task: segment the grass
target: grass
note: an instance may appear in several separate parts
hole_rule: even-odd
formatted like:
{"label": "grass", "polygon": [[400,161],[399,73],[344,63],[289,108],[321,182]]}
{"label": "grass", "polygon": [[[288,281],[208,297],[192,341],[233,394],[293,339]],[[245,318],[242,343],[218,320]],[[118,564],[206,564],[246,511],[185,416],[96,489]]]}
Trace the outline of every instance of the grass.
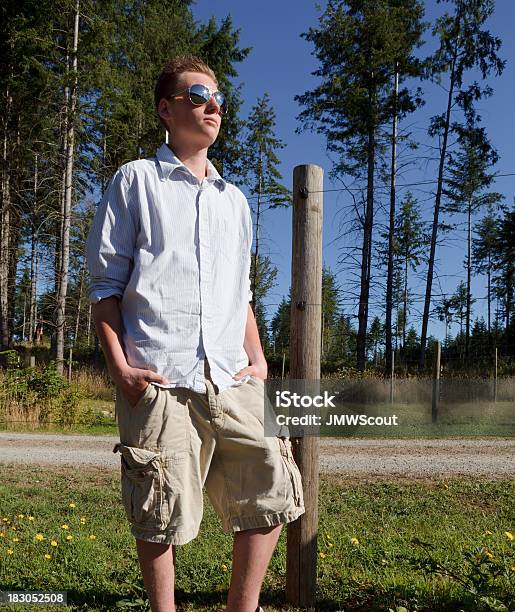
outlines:
{"label": "grass", "polygon": [[[462,551],[485,546],[509,568],[515,565],[512,544],[504,533],[513,529],[515,492],[514,482],[481,478],[417,479],[397,478],[345,477],[335,474],[321,476],[319,502],[318,573],[317,610],[356,612],[396,610],[400,606],[421,612],[479,611],[472,598],[460,585],[444,577],[425,574],[414,566],[428,551],[435,560],[448,560],[458,568],[463,563]],[[146,602],[134,544],[119,500],[119,473],[93,468],[71,470],[63,468],[24,467],[2,464],[0,468],[0,564],[0,590],[67,590],[70,605],[55,610],[114,610],[122,600],[133,603],[140,597]],[[232,537],[223,533],[218,520],[206,499],[201,533],[193,542],[177,548],[178,561],[176,591],[179,611],[223,610],[230,577]],[[283,530],[263,587],[261,601],[266,611],[291,610],[284,602],[286,567],[286,529]],[[149,610],[145,602],[130,609]],[[512,571],[501,584],[507,589]],[[35,541],[36,533],[44,534],[44,541]]]}

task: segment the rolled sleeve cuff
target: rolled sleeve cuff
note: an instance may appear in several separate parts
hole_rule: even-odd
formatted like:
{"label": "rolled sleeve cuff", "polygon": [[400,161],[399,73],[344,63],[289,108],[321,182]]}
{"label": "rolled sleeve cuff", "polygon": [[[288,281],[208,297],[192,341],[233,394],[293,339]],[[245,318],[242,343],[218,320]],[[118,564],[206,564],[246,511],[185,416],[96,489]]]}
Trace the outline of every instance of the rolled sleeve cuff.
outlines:
{"label": "rolled sleeve cuff", "polygon": [[101,300],[110,297],[114,296],[120,299],[123,297],[123,292],[117,289],[112,288],[98,289],[94,288],[89,291],[89,299],[91,303],[96,304]]}

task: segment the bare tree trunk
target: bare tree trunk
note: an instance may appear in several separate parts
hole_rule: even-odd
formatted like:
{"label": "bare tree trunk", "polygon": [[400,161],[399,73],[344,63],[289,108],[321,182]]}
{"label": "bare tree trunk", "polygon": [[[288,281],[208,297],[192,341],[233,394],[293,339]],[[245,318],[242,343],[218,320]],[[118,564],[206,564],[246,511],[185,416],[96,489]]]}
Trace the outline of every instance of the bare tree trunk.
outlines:
{"label": "bare tree trunk", "polygon": [[91,314],[92,310],[91,306],[92,306],[88,299],[88,307],[87,328],[87,344],[88,348],[90,344],[91,321]]}
{"label": "bare tree trunk", "polygon": [[506,296],[505,305],[506,303],[505,312],[505,354],[509,356],[509,332],[511,317],[512,296],[513,286],[513,268],[510,261],[510,265],[507,265],[506,278]]}
{"label": "bare tree trunk", "polygon": [[375,133],[372,127],[369,132],[368,145],[368,155],[367,198],[363,234],[361,274],[360,298],[358,312],[357,357],[357,369],[361,371],[365,371],[366,361],[366,340],[368,313],[368,305],[370,285],[371,250],[373,219],[374,192]]}
{"label": "bare tree trunk", "polygon": [[34,208],[32,216],[31,239],[31,253],[30,276],[29,320],[29,330],[28,338],[31,343],[34,338],[36,323],[36,259],[37,239],[39,227],[35,227],[39,220],[37,213],[38,207],[38,154],[35,155],[34,176]]}
{"label": "bare tree trunk", "polygon": [[466,306],[466,324],[465,357],[468,361],[470,350],[470,330],[471,308],[471,271],[472,261],[471,257],[472,235],[471,225],[472,205],[471,199],[469,200],[468,207],[468,211],[467,243],[467,283]]}
{"label": "bare tree trunk", "polygon": [[[10,225],[9,230],[8,272],[8,277],[7,286],[8,290],[7,299],[7,313],[9,345],[12,345],[12,323],[15,319],[16,289],[20,239],[20,209],[15,202],[11,201]],[[16,159],[18,154],[21,150],[22,145],[21,138],[21,116],[19,111],[16,116],[15,124],[16,126],[15,131],[16,135],[15,144],[13,148],[13,158]],[[14,165],[11,170],[12,178],[11,176],[12,193],[19,194],[19,170],[18,165]]]}
{"label": "bare tree trunk", "polygon": [[488,258],[487,281],[487,297],[488,319],[488,332],[490,343],[491,345],[491,255],[489,250],[488,254]]}
{"label": "bare tree trunk", "polygon": [[68,122],[66,160],[66,174],[64,208],[60,276],[60,284],[57,302],[56,325],[57,331],[56,364],[58,372],[63,376],[64,370],[65,314],[67,291],[69,260],[69,244],[72,204],[73,163],[75,134],[74,129],[74,121],[76,109],[78,80],[77,73],[77,54],[78,44],[80,0],[76,0],[73,47],[72,56],[72,71],[75,75],[70,96]]}
{"label": "bare tree trunk", "polygon": [[253,257],[254,263],[252,286],[252,295],[251,306],[253,311],[255,312],[256,300],[256,291],[258,275],[259,247],[260,212],[261,205],[262,185],[263,166],[262,165],[262,147],[260,150],[260,161],[258,181],[258,194],[256,212],[256,222],[255,245]]}
{"label": "bare tree trunk", "polygon": [[23,317],[22,329],[22,333],[21,336],[22,342],[25,342],[26,338],[26,311],[27,293],[25,289],[24,296]]}
{"label": "bare tree trunk", "polygon": [[424,305],[421,336],[419,362],[419,370],[422,371],[425,367],[425,353],[429,320],[435,259],[436,247],[443,183],[443,176],[447,149],[448,135],[450,127],[450,119],[455,81],[455,66],[457,57],[456,44],[455,45],[455,53],[452,64],[444,130],[440,158],[438,176],[437,191],[435,201],[431,240]]}
{"label": "bare tree trunk", "polygon": [[394,89],[394,108],[393,113],[392,136],[391,173],[390,196],[389,231],[388,250],[387,284],[386,293],[386,305],[385,328],[386,337],[385,356],[385,371],[390,374],[392,367],[392,322],[393,300],[394,248],[395,219],[396,197],[396,158],[397,136],[397,99],[399,79],[396,62],[395,66]]}
{"label": "bare tree trunk", "polygon": [[4,126],[3,150],[2,195],[1,220],[0,233],[0,324],[1,342],[2,348],[7,348],[9,344],[10,333],[9,332],[9,270],[10,228],[11,222],[10,218],[11,200],[10,168],[9,164],[8,145],[8,137],[9,125],[11,120],[12,98],[8,84],[5,93],[6,97]]}
{"label": "bare tree trunk", "polygon": [[403,317],[403,350],[405,350],[406,343],[406,339],[407,317],[408,289],[408,275],[409,271],[408,256],[408,249],[406,249],[405,255],[405,259],[404,266],[405,264],[404,277],[403,304],[403,310],[404,308]]}
{"label": "bare tree trunk", "polygon": [[83,284],[85,271],[84,264],[81,268],[80,275],[79,290],[77,308],[76,320],[74,337],[73,342],[73,346],[75,347],[79,331],[80,316],[81,310],[81,306],[83,290]]}

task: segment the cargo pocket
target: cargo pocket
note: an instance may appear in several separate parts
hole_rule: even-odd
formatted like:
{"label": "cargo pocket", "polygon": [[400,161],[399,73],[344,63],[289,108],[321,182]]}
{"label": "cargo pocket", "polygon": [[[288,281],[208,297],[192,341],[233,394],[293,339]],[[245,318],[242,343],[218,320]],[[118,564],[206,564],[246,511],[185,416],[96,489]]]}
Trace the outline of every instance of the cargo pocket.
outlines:
{"label": "cargo pocket", "polygon": [[294,502],[296,506],[304,506],[303,492],[301,475],[298,467],[294,460],[290,438],[278,437],[282,460],[291,481]]}
{"label": "cargo pocket", "polygon": [[118,442],[112,451],[121,453],[121,477],[122,499],[126,514],[129,522],[143,529],[154,530],[161,530],[165,528],[162,509],[163,495],[163,475],[160,460],[160,452],[125,445]]}

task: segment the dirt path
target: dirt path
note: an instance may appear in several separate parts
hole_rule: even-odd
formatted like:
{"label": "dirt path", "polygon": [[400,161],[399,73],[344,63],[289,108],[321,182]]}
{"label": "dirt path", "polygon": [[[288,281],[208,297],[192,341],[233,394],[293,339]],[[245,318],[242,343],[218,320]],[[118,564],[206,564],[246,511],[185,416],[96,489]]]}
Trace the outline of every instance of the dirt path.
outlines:
{"label": "dirt path", "polygon": [[[322,438],[320,442],[320,468],[322,472],[335,472],[343,474],[425,476],[466,474],[510,478],[515,477],[515,438],[403,440],[386,440]],[[118,438],[114,436],[97,436],[0,432],[0,463],[13,463],[69,466],[84,465],[101,467],[115,470],[119,470],[119,455],[111,452]]]}

